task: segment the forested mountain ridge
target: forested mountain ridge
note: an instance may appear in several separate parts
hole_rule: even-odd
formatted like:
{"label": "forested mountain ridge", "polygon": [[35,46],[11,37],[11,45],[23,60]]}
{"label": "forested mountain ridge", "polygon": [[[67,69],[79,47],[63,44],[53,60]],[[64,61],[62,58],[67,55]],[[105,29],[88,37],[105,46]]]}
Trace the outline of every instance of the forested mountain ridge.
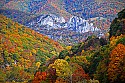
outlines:
{"label": "forested mountain ridge", "polygon": [[54,56],[58,56],[59,53],[63,48],[59,43],[49,38],[48,37],[38,33],[28,28],[24,27],[24,26],[12,21],[13,20],[9,19],[2,15],[0,15],[0,82],[15,82],[13,81],[20,82],[28,82],[28,81],[33,79],[35,73],[38,69],[40,65],[45,65],[45,62],[50,59],[50,58]]}
{"label": "forested mountain ridge", "polygon": [[[101,36],[107,36],[105,35],[109,30],[109,28],[112,20],[116,17],[118,12],[125,8],[125,1],[123,0],[107,0],[103,1],[97,0],[2,0],[0,4],[0,14],[2,14],[10,18],[14,21],[18,22],[26,26],[28,25],[28,27],[33,29],[34,30],[46,35],[55,40],[66,44],[69,45],[83,41],[89,36],[93,35],[94,34],[100,37]],[[34,20],[32,19],[37,19],[39,20],[39,16],[43,16],[41,15],[46,15],[45,17],[49,15],[54,15],[54,20],[53,19],[53,18],[48,17],[40,21],[37,21],[37,22]],[[56,18],[55,17],[64,18],[59,20],[64,21],[65,19],[65,22],[61,23],[59,21],[55,20]],[[79,20],[81,19],[85,20],[88,22],[86,23],[80,23]],[[69,20],[73,18],[76,17],[74,20],[74,22],[70,22],[69,24]],[[30,21],[31,23],[28,22]],[[62,28],[57,28],[60,27]],[[52,28],[54,29],[49,29]],[[47,19],[47,23],[46,21]]]}
{"label": "forested mountain ridge", "polygon": [[[34,78],[33,83],[37,82],[39,83],[41,82],[50,83],[90,83],[94,82],[95,83],[124,83],[125,81],[125,58],[125,34],[124,32],[120,32],[118,36],[116,31],[121,30],[121,28],[116,28],[120,26],[112,27],[114,24],[112,23],[110,27],[111,28],[113,28],[113,30],[114,31],[110,30],[109,35],[111,35],[111,37],[107,40],[103,38],[98,38],[95,36],[91,36],[84,42],[82,42],[72,46],[66,46],[64,50],[61,52],[57,58],[51,58],[49,62],[48,60],[48,68],[44,71],[40,71],[35,74],[35,77],[37,78]],[[125,25],[123,21],[124,21],[124,15],[125,13],[123,9],[118,15],[121,14],[119,19],[119,15],[118,17],[118,23],[122,23],[122,31],[123,30]],[[112,31],[113,33],[115,32],[116,34],[112,35]],[[49,76],[45,75],[45,71],[47,75]],[[42,76],[42,77],[40,80],[40,76]],[[114,30],[114,29],[116,29],[118,30]],[[51,70],[51,74],[50,72]],[[117,25],[117,22],[116,23]]]}
{"label": "forested mountain ridge", "polygon": [[118,17],[113,21],[110,27],[110,30],[108,34],[110,35],[109,39],[105,38],[99,38],[93,35],[88,37],[84,42],[79,43],[72,46],[67,46],[63,48],[59,43],[43,35],[21,25],[9,19],[2,15],[0,15],[0,82],[4,83],[5,82],[14,83],[12,82],[20,83],[18,82],[27,83],[80,83],[93,83],[91,82],[100,83],[124,83],[125,81],[125,35],[124,31],[125,27],[125,9],[118,13]]}
{"label": "forested mountain ridge", "polygon": [[111,26],[110,27],[110,37],[114,36],[118,36],[122,34],[125,34],[125,9],[124,9],[118,13],[118,18],[115,18],[112,22]]}

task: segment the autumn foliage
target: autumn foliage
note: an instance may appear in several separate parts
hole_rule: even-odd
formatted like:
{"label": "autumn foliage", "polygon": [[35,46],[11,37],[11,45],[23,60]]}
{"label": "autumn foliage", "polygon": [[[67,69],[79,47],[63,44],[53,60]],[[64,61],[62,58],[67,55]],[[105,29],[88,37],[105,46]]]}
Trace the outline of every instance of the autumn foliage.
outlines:
{"label": "autumn foliage", "polygon": [[90,79],[89,75],[85,73],[85,72],[81,66],[77,65],[77,69],[73,72],[72,79],[73,83],[74,83],[85,80],[89,80]]}
{"label": "autumn foliage", "polygon": [[47,74],[46,72],[36,72],[35,76],[34,77],[34,81],[33,79],[32,83],[39,83],[43,81],[44,80],[46,80]]}
{"label": "autumn foliage", "polygon": [[50,83],[55,83],[58,76],[56,74],[56,69],[54,68],[49,68],[47,71],[47,79],[48,79]]}
{"label": "autumn foliage", "polygon": [[122,44],[118,44],[112,51],[110,55],[110,58],[111,62],[109,64],[108,68],[108,72],[109,80],[112,80],[110,81],[114,83],[115,82],[125,81],[125,69],[124,71],[125,67],[125,46]]}
{"label": "autumn foliage", "polygon": [[[34,77],[34,72],[36,72],[39,68],[40,66],[44,65],[46,61],[52,57],[54,53],[52,52],[55,52],[55,55],[59,54],[59,52],[63,50],[63,47],[59,44],[53,40],[46,36],[36,32],[33,30],[17,23],[12,21],[13,20],[9,19],[2,15],[0,15],[0,68],[1,72],[3,72],[0,76],[1,78],[1,75],[4,75],[3,79],[0,80],[2,82],[11,82],[13,81],[18,82],[22,82],[32,80]],[[23,79],[19,73],[19,76],[17,71],[20,69],[21,69],[23,73],[24,76],[26,76],[28,77]],[[37,72],[36,77],[38,76],[41,81],[41,77],[39,77],[39,73],[38,74]],[[40,74],[44,74],[45,73],[40,73]],[[44,79],[42,76],[42,80]],[[16,67],[18,68],[13,68]],[[16,76],[17,74],[18,76]]]}
{"label": "autumn foliage", "polygon": [[[124,23],[119,23],[125,21],[122,19],[123,21],[120,21],[121,18],[116,20],[119,24],[123,24],[123,26],[118,28],[117,29],[115,33],[113,33],[115,28],[119,26],[112,25],[112,28],[110,32],[111,35],[110,40],[102,39],[98,38],[94,36],[90,36],[86,41],[70,46],[65,47],[65,51],[63,48],[59,43],[43,35],[21,25],[9,19],[2,15],[0,15],[0,82],[5,83],[20,83],[18,82],[25,83],[30,83],[28,82],[37,83],[87,83],[85,82],[92,83],[124,83],[125,81],[125,35],[123,31],[121,35],[118,29],[122,30],[122,27],[124,27]],[[124,16],[123,12],[120,13]],[[115,20],[113,23],[114,24]]]}

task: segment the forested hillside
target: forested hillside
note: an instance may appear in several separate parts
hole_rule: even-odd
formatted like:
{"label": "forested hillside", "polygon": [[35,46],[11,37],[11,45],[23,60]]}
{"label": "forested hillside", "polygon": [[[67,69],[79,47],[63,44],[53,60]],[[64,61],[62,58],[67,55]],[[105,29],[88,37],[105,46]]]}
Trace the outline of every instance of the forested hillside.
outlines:
{"label": "forested hillside", "polygon": [[87,39],[87,37],[93,35],[93,34],[99,37],[106,36],[107,38],[106,33],[109,31],[110,25],[114,18],[117,17],[117,13],[123,9],[125,8],[125,0],[1,0],[0,3],[0,14],[12,19],[14,21],[22,24],[34,30],[51,38],[56,41],[69,45],[80,42]]}
{"label": "forested hillside", "polygon": [[[124,29],[125,25],[125,20],[124,18],[125,10],[123,10],[119,13],[118,14],[118,18],[114,19],[110,27],[110,38],[109,40],[104,38],[98,38],[95,36],[94,35],[89,37],[88,38],[86,41],[80,43],[73,46],[68,46],[61,52],[60,53],[57,59],[53,58],[48,62],[48,67],[46,71],[37,72],[35,75],[34,83],[37,81],[39,83],[72,83],[93,83],[91,82],[98,83],[124,83],[125,81],[125,39]],[[42,79],[37,79],[41,77],[38,76],[42,76],[46,77]],[[44,74],[45,72],[48,73],[48,76],[45,76]],[[119,25],[115,26],[115,24],[121,24],[123,25]],[[117,21],[114,23],[115,19]],[[119,33],[117,32],[120,31]],[[51,74],[50,72],[51,70]]]}
{"label": "forested hillside", "polygon": [[64,46],[64,49],[61,45],[45,36],[40,34],[17,23],[13,22],[9,19],[2,15],[0,15],[0,37],[1,39],[0,44],[1,42],[0,49],[0,82],[10,82],[35,83],[124,83],[125,81],[125,9],[118,13],[118,17],[114,19],[110,27],[110,30],[108,34],[110,35],[109,38],[99,38],[93,35],[88,37],[84,42],[81,42],[72,46]]}
{"label": "forested hillside", "polygon": [[26,82],[33,79],[34,77],[35,72],[37,71],[39,67],[45,65],[45,62],[51,58],[51,57],[56,56],[60,53],[59,52],[64,48],[58,44],[58,43],[53,40],[48,38],[48,37],[38,33],[15,22],[14,22],[11,20],[2,15],[0,15],[0,82],[23,82],[27,81]]}

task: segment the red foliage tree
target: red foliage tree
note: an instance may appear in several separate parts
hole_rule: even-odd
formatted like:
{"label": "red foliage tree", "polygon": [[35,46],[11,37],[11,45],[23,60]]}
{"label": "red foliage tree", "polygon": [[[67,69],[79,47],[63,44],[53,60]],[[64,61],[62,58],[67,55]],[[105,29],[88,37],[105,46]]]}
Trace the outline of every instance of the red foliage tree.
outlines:
{"label": "red foliage tree", "polygon": [[80,67],[77,67],[77,68],[74,72],[72,76],[72,79],[73,83],[77,83],[76,82],[84,80],[84,79],[89,80],[90,78],[88,74],[86,74],[82,67],[78,65]]}
{"label": "red foliage tree", "polygon": [[32,82],[33,83],[39,83],[44,80],[46,80],[47,74],[46,72],[36,72],[34,79]]}

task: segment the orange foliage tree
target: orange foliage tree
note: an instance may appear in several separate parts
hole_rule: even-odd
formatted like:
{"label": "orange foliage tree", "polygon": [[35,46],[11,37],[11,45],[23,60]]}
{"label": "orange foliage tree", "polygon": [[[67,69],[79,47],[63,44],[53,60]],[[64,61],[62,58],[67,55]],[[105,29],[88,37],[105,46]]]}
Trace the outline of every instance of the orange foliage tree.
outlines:
{"label": "orange foliage tree", "polygon": [[74,83],[85,80],[85,79],[88,80],[90,79],[89,75],[85,73],[85,72],[82,67],[76,64],[75,66],[77,67],[73,73],[72,76],[72,82]]}
{"label": "orange foliage tree", "polygon": [[55,83],[67,83],[66,80],[65,80],[61,78],[57,78]]}
{"label": "orange foliage tree", "polygon": [[112,51],[110,55],[110,62],[108,68],[108,77],[110,81],[111,82],[116,83],[120,83],[124,81],[125,81],[125,46],[122,44],[118,44]]}
{"label": "orange foliage tree", "polygon": [[34,81],[33,79],[32,83],[39,83],[43,81],[44,80],[46,80],[47,74],[46,72],[36,72],[35,76],[34,77]]}

